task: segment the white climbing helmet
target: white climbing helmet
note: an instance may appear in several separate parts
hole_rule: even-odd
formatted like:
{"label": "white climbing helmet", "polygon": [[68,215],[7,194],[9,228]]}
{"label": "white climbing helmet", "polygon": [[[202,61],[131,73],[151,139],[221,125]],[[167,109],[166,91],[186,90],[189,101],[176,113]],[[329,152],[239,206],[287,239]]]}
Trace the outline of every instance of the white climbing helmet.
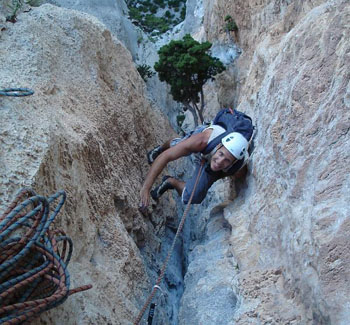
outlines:
{"label": "white climbing helmet", "polygon": [[232,132],[223,138],[221,141],[223,145],[236,159],[240,160],[247,156],[248,152],[248,142],[244,136],[237,132]]}

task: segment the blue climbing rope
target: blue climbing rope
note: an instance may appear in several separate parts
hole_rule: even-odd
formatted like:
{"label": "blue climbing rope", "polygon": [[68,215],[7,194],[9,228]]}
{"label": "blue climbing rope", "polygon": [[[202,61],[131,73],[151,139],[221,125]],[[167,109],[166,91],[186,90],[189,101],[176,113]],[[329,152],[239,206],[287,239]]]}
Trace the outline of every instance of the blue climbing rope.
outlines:
{"label": "blue climbing rope", "polygon": [[[70,277],[67,267],[72,255],[73,247],[72,241],[63,231],[50,227],[66,200],[66,195],[64,191],[59,191],[55,194],[47,198],[36,194],[32,189],[24,188],[17,195],[14,201],[0,218],[0,323],[9,325],[29,322],[43,312],[62,304],[71,294],[91,288],[89,285],[70,290]],[[56,207],[52,207],[56,202]]]}
{"label": "blue climbing rope", "polygon": [[0,89],[0,96],[4,96],[19,97],[27,96],[35,94],[34,93],[34,91],[28,88],[7,88],[3,89]]}

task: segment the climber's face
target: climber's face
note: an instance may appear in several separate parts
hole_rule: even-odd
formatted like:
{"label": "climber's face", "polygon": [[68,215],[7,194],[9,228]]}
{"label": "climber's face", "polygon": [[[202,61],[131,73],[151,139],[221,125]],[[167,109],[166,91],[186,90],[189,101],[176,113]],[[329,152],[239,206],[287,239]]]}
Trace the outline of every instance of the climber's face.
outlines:
{"label": "climber's face", "polygon": [[236,161],[236,159],[224,146],[220,145],[219,146],[219,147],[215,153],[211,158],[210,167],[212,171],[220,171],[229,167]]}

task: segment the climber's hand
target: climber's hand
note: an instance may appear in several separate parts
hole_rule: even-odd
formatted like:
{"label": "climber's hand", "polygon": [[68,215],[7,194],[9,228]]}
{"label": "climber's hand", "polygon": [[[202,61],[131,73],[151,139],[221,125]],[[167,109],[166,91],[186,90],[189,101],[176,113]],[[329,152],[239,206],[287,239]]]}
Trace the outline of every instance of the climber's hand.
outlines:
{"label": "climber's hand", "polygon": [[143,212],[148,209],[147,208],[149,204],[150,200],[150,190],[147,188],[142,187],[141,191],[140,192],[140,200],[139,209],[142,213]]}

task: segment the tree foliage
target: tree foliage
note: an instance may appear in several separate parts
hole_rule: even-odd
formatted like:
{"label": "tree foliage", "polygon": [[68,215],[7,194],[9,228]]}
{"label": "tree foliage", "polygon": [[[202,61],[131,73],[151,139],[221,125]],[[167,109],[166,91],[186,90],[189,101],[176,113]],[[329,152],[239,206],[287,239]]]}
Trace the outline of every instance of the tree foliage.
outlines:
{"label": "tree foliage", "polygon": [[154,75],[155,75],[155,72],[152,71],[150,66],[145,64],[142,64],[137,66],[137,70],[141,76],[142,78],[145,82]]}
{"label": "tree foliage", "polygon": [[154,36],[163,34],[164,33],[185,19],[186,7],[186,0],[137,0],[126,0],[129,10],[129,16],[134,24],[142,28],[146,32]]}
{"label": "tree foliage", "polygon": [[228,15],[225,17],[226,27],[225,25],[226,29],[226,30],[231,31],[237,32],[238,31],[238,27],[236,23],[230,15]]}
{"label": "tree foliage", "polygon": [[[194,116],[196,124],[198,124],[196,114],[203,123],[204,96],[203,91],[203,85],[209,80],[214,80],[215,75],[225,70],[225,68],[220,60],[207,53],[211,47],[211,42],[206,42],[200,43],[195,40],[188,34],[181,40],[174,40],[160,48],[158,52],[159,56],[159,60],[154,67],[157,72],[161,81],[167,82],[170,86],[173,99],[184,104],[186,108],[190,109]],[[200,107],[198,107],[197,103],[200,103]]]}

